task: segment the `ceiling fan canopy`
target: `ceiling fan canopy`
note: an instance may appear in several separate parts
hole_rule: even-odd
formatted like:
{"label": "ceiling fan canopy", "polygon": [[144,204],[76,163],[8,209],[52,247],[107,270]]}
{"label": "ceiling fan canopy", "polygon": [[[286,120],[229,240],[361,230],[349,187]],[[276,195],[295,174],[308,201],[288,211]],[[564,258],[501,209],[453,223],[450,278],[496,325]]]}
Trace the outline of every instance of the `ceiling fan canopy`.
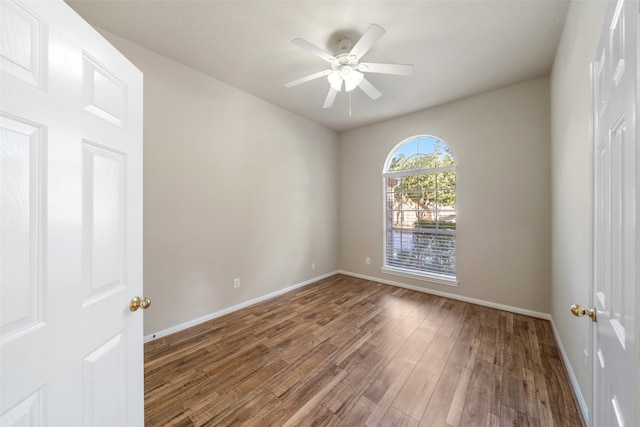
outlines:
{"label": "ceiling fan canopy", "polygon": [[342,39],[338,42],[339,52],[333,55],[301,38],[293,39],[292,43],[324,60],[330,64],[330,68],[289,82],[284,85],[289,88],[322,77],[327,76],[330,87],[322,108],[331,108],[338,92],[342,91],[343,85],[347,93],[358,87],[374,100],[383,94],[364,77],[364,73],[373,73],[409,76],[413,73],[413,65],[405,64],[365,63],[359,61],[385,33],[384,28],[372,23],[355,45],[351,49],[351,41],[347,39]]}

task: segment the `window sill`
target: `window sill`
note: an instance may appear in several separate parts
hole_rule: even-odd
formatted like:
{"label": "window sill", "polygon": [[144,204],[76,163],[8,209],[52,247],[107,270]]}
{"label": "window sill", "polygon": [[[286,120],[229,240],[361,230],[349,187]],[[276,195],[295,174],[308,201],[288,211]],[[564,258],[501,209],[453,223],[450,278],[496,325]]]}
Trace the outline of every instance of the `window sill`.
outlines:
{"label": "window sill", "polygon": [[419,273],[409,270],[394,268],[386,267],[382,267],[382,273],[413,279],[430,282],[437,284],[450,286],[457,287],[459,282],[454,278],[448,276],[440,275],[429,273]]}

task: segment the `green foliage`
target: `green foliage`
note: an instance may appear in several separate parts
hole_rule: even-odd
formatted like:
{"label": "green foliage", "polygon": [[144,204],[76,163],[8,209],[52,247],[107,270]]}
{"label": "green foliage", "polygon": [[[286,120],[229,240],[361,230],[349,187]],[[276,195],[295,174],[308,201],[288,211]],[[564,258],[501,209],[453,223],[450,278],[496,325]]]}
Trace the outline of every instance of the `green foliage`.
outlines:
{"label": "green foliage", "polygon": [[[456,199],[456,172],[454,170],[435,173],[427,173],[405,176],[401,178],[397,186],[396,193],[402,193],[412,201],[426,210],[430,207],[441,206],[455,207]],[[455,165],[451,151],[445,143],[437,142],[432,153],[421,153],[408,157],[402,153],[393,157],[388,171],[403,171],[429,169]]]}
{"label": "green foliage", "polygon": [[408,157],[404,154],[399,154],[393,157],[388,171],[405,171],[409,170],[433,168],[453,165],[454,161],[451,150],[447,145],[440,141],[437,141],[434,145],[433,151],[429,153],[419,153]]}

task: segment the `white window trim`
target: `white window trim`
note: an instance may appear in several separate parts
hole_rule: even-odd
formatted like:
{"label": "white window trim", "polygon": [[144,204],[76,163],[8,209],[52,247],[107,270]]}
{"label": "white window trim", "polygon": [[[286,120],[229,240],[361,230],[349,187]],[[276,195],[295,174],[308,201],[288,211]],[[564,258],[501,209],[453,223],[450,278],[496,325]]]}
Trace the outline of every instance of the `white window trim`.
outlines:
{"label": "white window trim", "polygon": [[453,277],[443,275],[439,275],[432,273],[423,273],[412,270],[405,269],[399,268],[387,267],[383,267],[381,271],[383,273],[402,277],[407,278],[425,281],[437,284],[450,286],[457,287],[459,283],[457,279]]}

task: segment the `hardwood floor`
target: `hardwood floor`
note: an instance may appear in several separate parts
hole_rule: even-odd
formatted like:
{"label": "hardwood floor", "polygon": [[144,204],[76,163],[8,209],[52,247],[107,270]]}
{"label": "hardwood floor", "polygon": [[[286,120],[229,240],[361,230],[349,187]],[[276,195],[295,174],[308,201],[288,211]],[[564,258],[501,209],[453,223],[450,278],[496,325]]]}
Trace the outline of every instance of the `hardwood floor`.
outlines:
{"label": "hardwood floor", "polygon": [[341,275],[336,275],[317,283],[146,344],[145,349],[145,423],[149,426],[292,426],[296,425],[315,426],[584,426],[548,321]]}

